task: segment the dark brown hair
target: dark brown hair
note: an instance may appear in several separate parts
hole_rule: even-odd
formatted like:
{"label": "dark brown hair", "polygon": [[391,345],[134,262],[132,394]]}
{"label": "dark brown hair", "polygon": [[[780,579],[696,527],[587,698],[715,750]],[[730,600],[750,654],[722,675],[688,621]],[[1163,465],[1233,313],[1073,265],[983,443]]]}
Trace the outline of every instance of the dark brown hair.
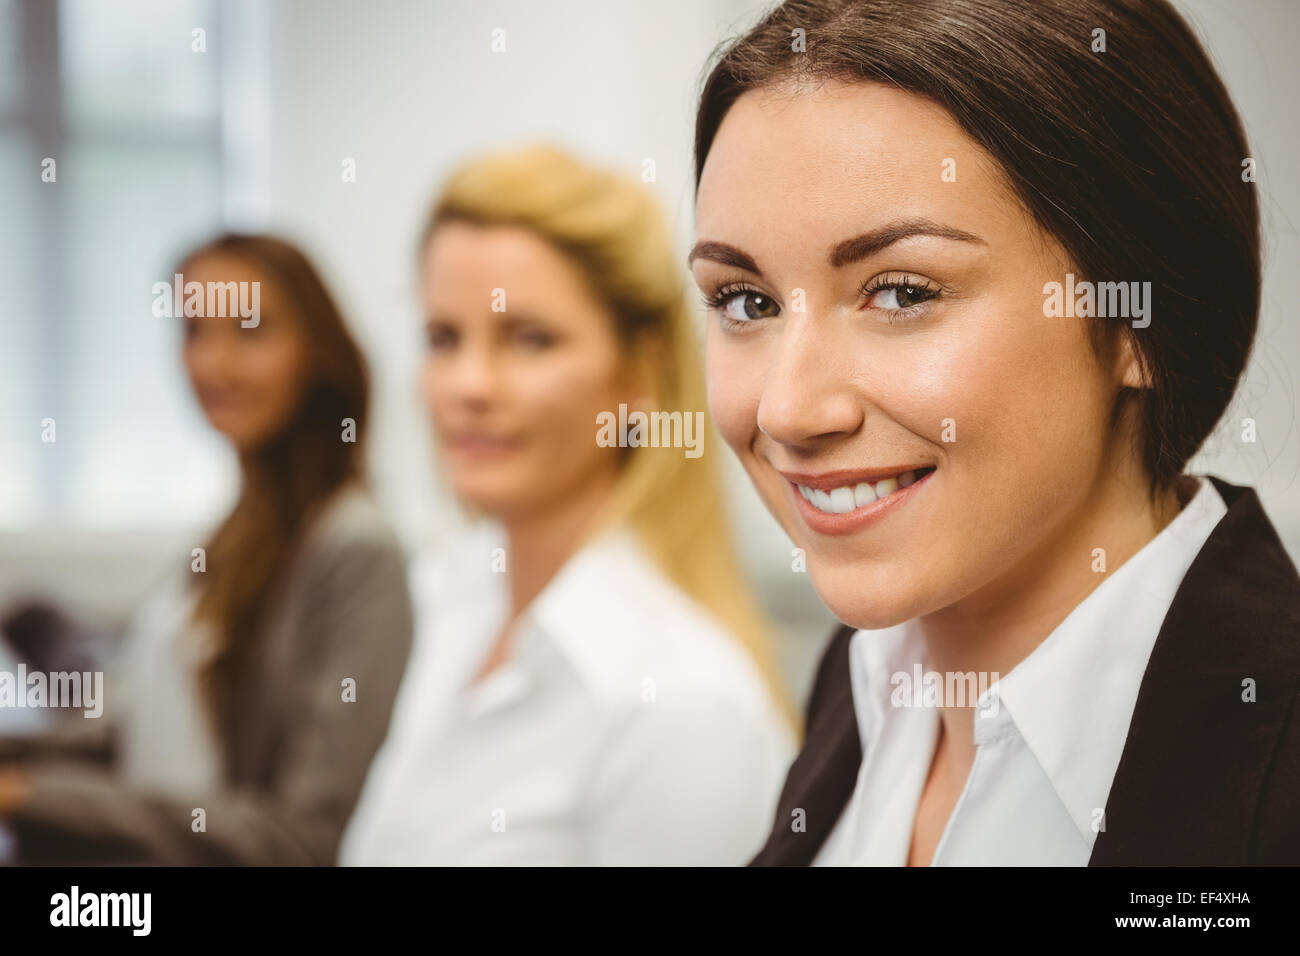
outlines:
{"label": "dark brown hair", "polygon": [[[1128,335],[1151,387],[1141,392],[1142,456],[1154,493],[1171,487],[1227,408],[1248,359],[1256,328],[1260,294],[1259,212],[1254,183],[1243,181],[1243,161],[1250,156],[1239,117],[1208,57],[1189,27],[1166,0],[789,0],[767,14],[753,29],[718,50],[704,84],[694,129],[696,186],[717,130],[731,105],[746,91],[806,80],[846,79],[888,84],[939,103],[992,156],[1035,221],[1062,244],[1083,277],[1094,281],[1149,280],[1157,309],[1148,328],[1110,327],[1111,333]],[[1105,30],[1105,52],[1092,51],[1096,29]],[[796,30],[804,30],[806,52],[794,52]]]}
{"label": "dark brown hair", "polygon": [[[223,730],[228,724],[242,681],[248,678],[252,651],[274,590],[292,559],[295,546],[327,500],[345,483],[363,476],[363,444],[368,412],[369,378],[363,355],[348,332],[340,312],[313,265],[294,245],[270,236],[225,234],[188,253],[176,272],[209,255],[220,254],[241,261],[264,282],[275,283],[281,301],[292,303],[293,319],[305,331],[308,376],[294,416],[278,434],[258,448],[241,453],[242,489],[237,503],[206,545],[206,573],[194,576],[199,589],[195,618],[215,627],[219,649],[200,678],[212,713]],[[355,420],[355,441],[343,441],[344,418]]]}

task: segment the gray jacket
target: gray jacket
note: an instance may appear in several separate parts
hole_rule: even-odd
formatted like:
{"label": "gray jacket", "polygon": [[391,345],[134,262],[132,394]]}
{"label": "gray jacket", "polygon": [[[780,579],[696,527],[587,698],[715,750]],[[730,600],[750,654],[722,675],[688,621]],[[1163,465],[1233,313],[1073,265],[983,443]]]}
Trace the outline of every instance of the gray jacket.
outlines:
{"label": "gray jacket", "polygon": [[[371,760],[384,738],[412,642],[412,617],[402,550],[378,509],[364,492],[352,487],[338,494],[312,526],[270,606],[233,722],[222,735],[223,784],[218,791],[182,796],[151,791],[129,783],[113,767],[115,729],[110,711],[98,720],[72,719],[59,729],[41,737],[0,739],[0,761],[20,760],[30,772],[32,788],[27,800],[3,820],[17,837],[21,862],[146,862],[166,864],[328,865],[334,863],[341,835],[357,801]],[[355,680],[355,701],[344,700],[344,680]],[[195,808],[204,809],[206,830],[194,830]],[[147,694],[149,688],[129,688],[131,694]]]}

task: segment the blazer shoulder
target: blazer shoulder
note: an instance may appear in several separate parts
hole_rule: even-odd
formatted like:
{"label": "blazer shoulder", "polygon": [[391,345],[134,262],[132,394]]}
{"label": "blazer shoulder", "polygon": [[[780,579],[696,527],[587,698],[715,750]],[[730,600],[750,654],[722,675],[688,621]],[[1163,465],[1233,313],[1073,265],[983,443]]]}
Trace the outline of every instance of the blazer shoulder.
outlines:
{"label": "blazer shoulder", "polygon": [[339,492],[316,517],[288,568],[265,621],[269,643],[282,645],[281,653],[318,655],[322,646],[333,640],[373,650],[377,644],[388,644],[403,662],[413,640],[414,620],[405,552],[381,510],[364,491],[350,487]]}
{"label": "blazer shoulder", "polygon": [[1107,800],[1106,817],[1111,826],[1098,835],[1090,865],[1244,865],[1271,860],[1300,863],[1300,715],[1296,714],[1300,689],[1300,577],[1253,490],[1212,479],[1228,509],[1193,560],[1165,616],[1144,673],[1122,753]]}
{"label": "blazer shoulder", "polygon": [[1186,596],[1179,594],[1189,604],[1197,604],[1213,594],[1214,604],[1200,609],[1231,631],[1247,627],[1251,630],[1247,638],[1236,642],[1238,650],[1248,651],[1254,660],[1267,659],[1274,671],[1300,677],[1300,574],[1287,552],[1253,488],[1232,485],[1217,478],[1210,478],[1228,506],[1228,512],[1213,531],[1185,577]]}
{"label": "blazer shoulder", "polygon": [[347,550],[358,547],[368,547],[375,550],[401,552],[401,546],[393,527],[378,504],[366,489],[356,483],[350,483],[337,491],[325,504],[312,523],[304,541],[304,551],[330,551],[338,549]]}

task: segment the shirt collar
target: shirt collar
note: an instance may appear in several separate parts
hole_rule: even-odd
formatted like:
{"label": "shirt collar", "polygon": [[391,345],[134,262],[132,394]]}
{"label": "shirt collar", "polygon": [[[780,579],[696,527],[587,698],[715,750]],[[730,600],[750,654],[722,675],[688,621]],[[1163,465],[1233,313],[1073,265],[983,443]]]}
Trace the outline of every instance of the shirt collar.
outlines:
{"label": "shirt collar", "polygon": [[[578,549],[535,597],[517,623],[511,664],[501,670],[502,680],[491,682],[488,693],[476,695],[492,705],[525,693],[533,672],[558,658],[592,692],[617,686],[623,694],[627,670],[626,654],[611,629],[631,615],[638,624],[653,626],[656,618],[681,600],[644,552],[634,531],[617,527],[597,535]],[[510,606],[507,538],[500,524],[484,518],[463,530],[437,560],[420,563],[417,592],[425,596],[427,619],[434,622],[444,661],[453,658],[462,688],[502,628]],[[498,694],[496,684],[510,688],[509,694]]]}
{"label": "shirt collar", "polygon": [[[893,675],[906,675],[910,681],[924,657],[924,645],[919,629],[913,620],[896,626],[878,630],[860,630],[852,637],[850,651],[850,677],[860,740],[865,753],[885,717],[886,709],[891,706],[891,697],[899,685],[894,684]],[[901,684],[903,693],[912,693],[912,683]]]}
{"label": "shirt collar", "polygon": [[526,616],[531,633],[555,648],[589,691],[625,694],[630,648],[618,639],[620,623],[659,634],[666,611],[679,605],[682,599],[646,555],[635,533],[623,527],[602,532],[574,553],[531,604]]}
{"label": "shirt collar", "polygon": [[[1019,732],[1078,828],[1090,845],[1095,838],[1094,811],[1104,807],[1122,750],[1147,662],[1168,609],[1190,565],[1227,509],[1211,481],[1198,477],[1199,489],[1171,523],[1089,594],[1033,652],[980,696],[975,719],[975,743],[983,744],[1007,732]],[[916,621],[910,620],[893,627],[855,632],[848,657],[855,713],[865,757],[895,690],[893,675],[905,673],[911,682],[924,660],[924,640]]]}
{"label": "shirt collar", "polygon": [[[1200,477],[1198,492],[1169,525],[1111,574],[1022,662],[990,688],[981,706],[1000,701],[993,714],[1005,712],[1044,771],[1081,834],[1091,844],[1095,838],[1094,821],[1104,807],[1124,745],[1148,659],[1174,596],[1196,556],[1227,508],[1211,482]],[[976,742],[1004,728],[1007,718],[987,721],[976,716]]]}

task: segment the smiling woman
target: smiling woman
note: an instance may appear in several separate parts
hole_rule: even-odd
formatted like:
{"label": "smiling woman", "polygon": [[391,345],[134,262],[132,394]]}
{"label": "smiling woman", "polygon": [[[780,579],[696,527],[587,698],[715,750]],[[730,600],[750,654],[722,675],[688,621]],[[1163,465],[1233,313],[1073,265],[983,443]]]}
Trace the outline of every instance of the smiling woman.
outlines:
{"label": "smiling woman", "polygon": [[441,190],[420,245],[421,284],[429,341],[423,382],[442,470],[457,499],[479,520],[415,574],[428,609],[388,738],[345,839],[341,859],[348,864],[736,865],[746,861],[760,842],[795,740],[766,632],[732,549],[719,477],[703,434],[703,383],[685,288],[658,202],[640,183],[545,145],[472,159]]}
{"label": "smiling woman", "polygon": [[[696,123],[697,239],[689,264],[711,314],[706,345],[710,411],[767,505],[801,550],[818,593],[841,621],[812,690],[805,750],[793,767],[761,863],[1014,864],[1300,862],[1300,756],[1291,709],[1300,679],[1300,583],[1253,491],[1183,472],[1231,399],[1253,343],[1259,299],[1258,201],[1239,171],[1248,150],[1233,106],[1198,42],[1168,3],[1121,0],[789,0],[720,54],[704,86]],[[974,706],[899,708],[889,701],[890,675],[919,667],[941,674],[1001,675]],[[1142,282],[1142,320],[1086,310],[1048,316],[1044,295],[1076,278],[1109,289]],[[1109,49],[1095,49],[1095,29],[1113,38]]]}
{"label": "smiling woman", "polygon": [[385,730],[413,637],[404,557],[388,522],[367,491],[362,455],[369,424],[369,372],[364,358],[316,268],[295,245],[268,235],[223,234],[187,253],[174,272],[199,289],[255,288],[266,312],[252,325],[230,310],[186,310],[181,359],[200,408],[238,458],[242,479],[237,501],[204,543],[177,560],[137,612],[114,660],[101,719],[56,726],[38,737],[0,737],[0,824],[13,832],[22,863],[329,865]]}

